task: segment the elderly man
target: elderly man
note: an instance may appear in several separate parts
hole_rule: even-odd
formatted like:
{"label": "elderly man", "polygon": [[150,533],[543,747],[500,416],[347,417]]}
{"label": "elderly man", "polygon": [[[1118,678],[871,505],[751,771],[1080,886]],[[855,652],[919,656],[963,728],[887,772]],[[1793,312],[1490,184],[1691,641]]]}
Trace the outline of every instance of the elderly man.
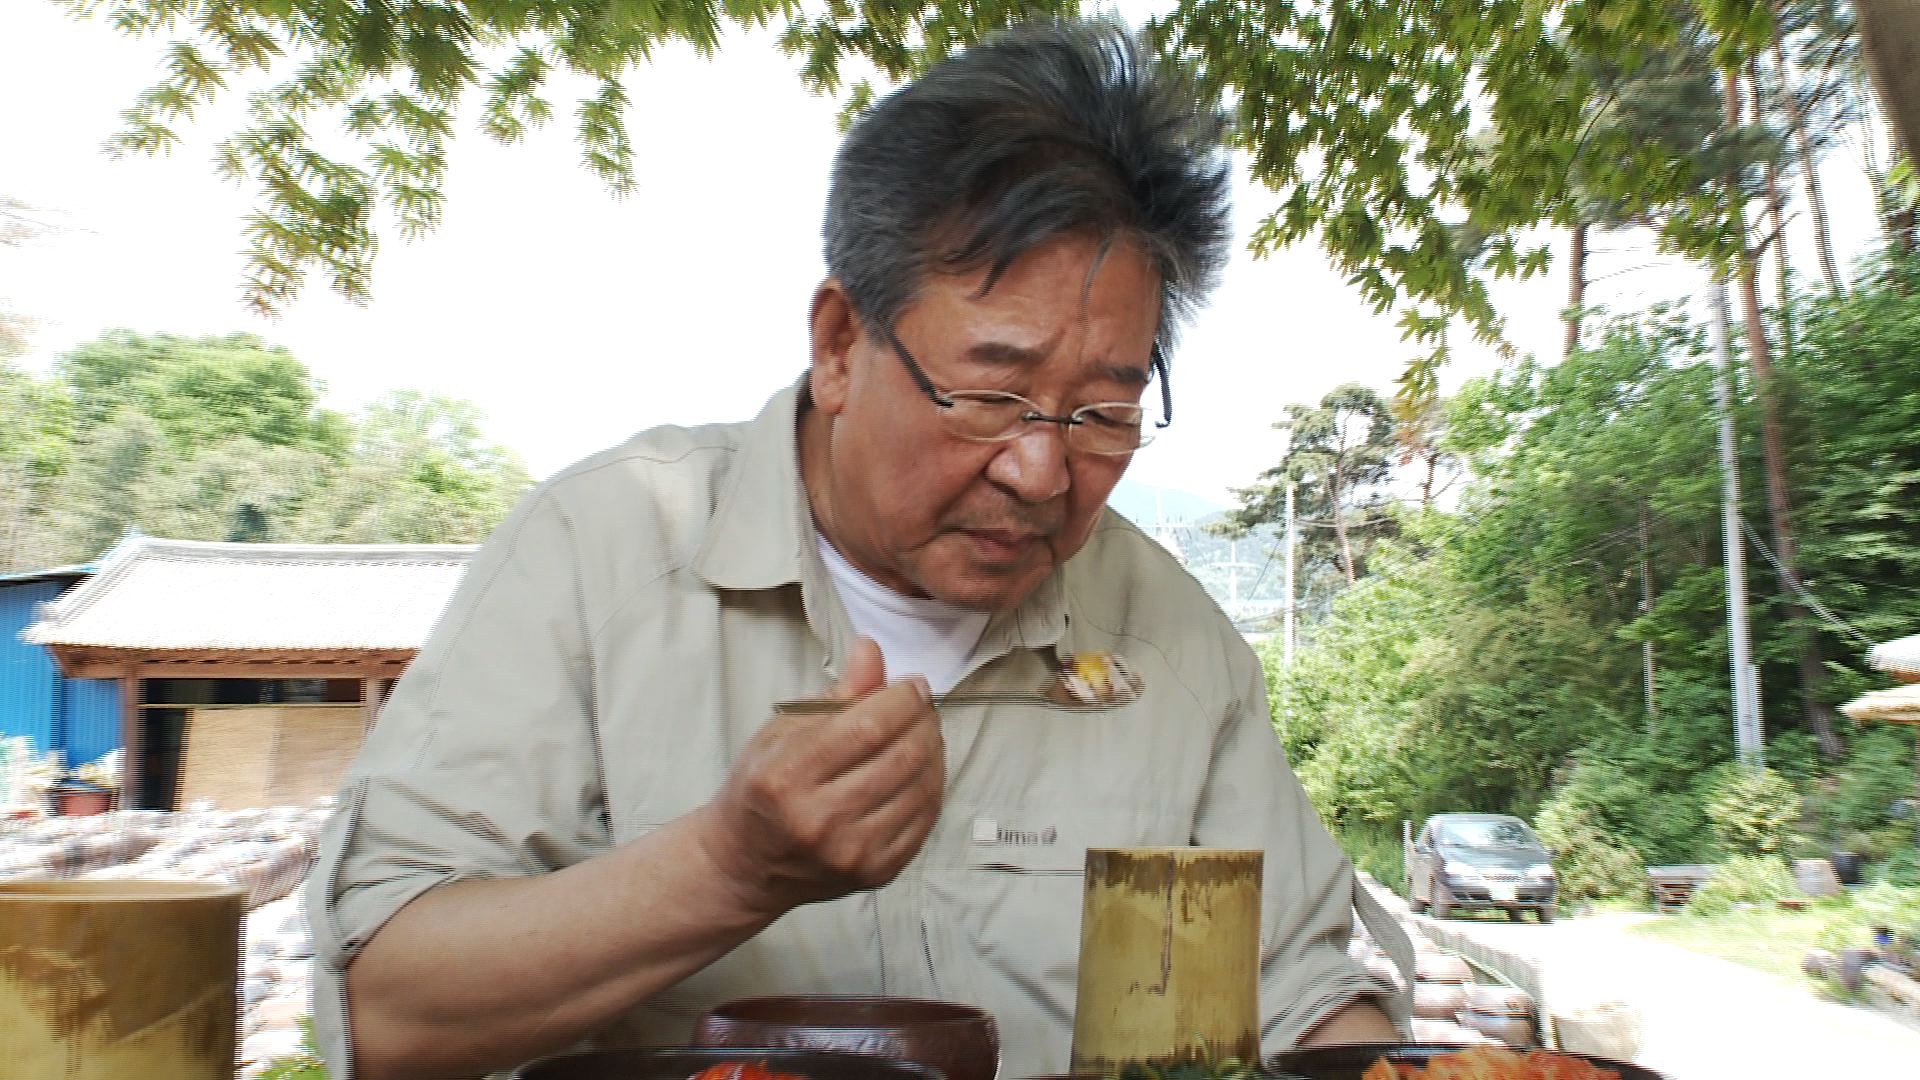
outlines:
{"label": "elderly man", "polygon": [[[838,156],[825,221],[827,276],[811,302],[809,371],[749,423],[651,430],[565,471],[533,492],[479,553],[429,643],[395,691],[350,776],[309,895],[318,948],[315,1016],[335,1077],[473,1075],[581,1044],[680,1043],[701,1011],[723,1000],[773,993],[863,993],[959,999],[998,1017],[1008,1078],[1063,1071],[1069,1049],[1086,848],[1201,844],[1266,850],[1263,979],[1267,1047],[1396,1035],[1378,1000],[1402,1004],[1347,960],[1355,876],[1311,809],[1273,737],[1259,663],[1196,582],[1104,503],[1138,447],[1170,419],[1167,348],[1224,263],[1230,236],[1220,119],[1112,27],[1045,24],[1009,32],[967,51],[881,103],[850,132]],[[1069,652],[1120,654],[1146,688],[1132,705],[1090,714],[1024,706],[934,708],[931,693],[1044,686]],[[776,702],[828,695],[846,706],[825,716],[775,713]]]}

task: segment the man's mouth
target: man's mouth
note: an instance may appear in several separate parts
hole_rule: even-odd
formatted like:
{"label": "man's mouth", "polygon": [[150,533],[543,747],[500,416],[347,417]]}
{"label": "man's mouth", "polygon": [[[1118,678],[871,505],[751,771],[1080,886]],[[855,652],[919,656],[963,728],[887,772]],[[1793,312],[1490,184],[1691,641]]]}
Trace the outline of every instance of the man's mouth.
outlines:
{"label": "man's mouth", "polygon": [[992,561],[1006,561],[1019,557],[1041,538],[1035,533],[1011,530],[981,529],[962,529],[962,533],[971,539],[984,555]]}

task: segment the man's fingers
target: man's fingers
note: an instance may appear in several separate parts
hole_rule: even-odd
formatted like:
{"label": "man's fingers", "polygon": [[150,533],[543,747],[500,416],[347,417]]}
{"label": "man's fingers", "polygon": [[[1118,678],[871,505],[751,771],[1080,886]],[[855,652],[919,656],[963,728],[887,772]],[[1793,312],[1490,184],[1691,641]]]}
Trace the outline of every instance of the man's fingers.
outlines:
{"label": "man's fingers", "polygon": [[835,713],[778,715],[757,734],[743,760],[750,760],[756,787],[801,793],[812,792],[888,750],[920,725],[928,726],[936,740],[938,719],[928,702],[924,683],[916,680],[887,687]]}
{"label": "man's fingers", "polygon": [[829,716],[797,718],[808,727],[802,738],[817,749],[818,780],[824,784],[881,754],[919,724],[937,720],[927,699],[924,681],[910,680],[874,692],[840,712]]}
{"label": "man's fingers", "polygon": [[757,836],[761,865],[786,867],[774,876],[789,883],[780,888],[794,897],[821,898],[885,883],[916,854],[935,825],[944,793],[945,759],[939,724],[925,680],[918,677],[886,686],[880,650],[864,638],[857,644],[843,676],[830,693],[847,705],[835,713],[777,715],[756,737],[736,767],[737,827]]}
{"label": "man's fingers", "polygon": [[884,658],[877,644],[869,638],[859,636],[854,643],[841,678],[834,685],[829,696],[840,701],[856,701],[880,689],[885,684],[885,669]]}
{"label": "man's fingers", "polygon": [[820,861],[830,873],[857,888],[873,888],[890,881],[923,845],[939,815],[942,792],[918,780],[896,798],[882,803],[856,819],[849,820],[831,832],[819,850]]}
{"label": "man's fingers", "polygon": [[900,736],[881,746],[876,753],[854,762],[825,786],[821,794],[846,806],[864,808],[877,807],[899,798],[916,784],[932,777],[940,790],[944,788],[944,743],[935,717],[915,721],[921,726],[907,729]]}
{"label": "man's fingers", "polygon": [[876,887],[892,880],[921,850],[936,824],[941,807],[941,799],[934,798],[923,802],[903,800],[890,805],[877,812],[864,823],[861,831],[871,845],[865,877],[870,887]]}

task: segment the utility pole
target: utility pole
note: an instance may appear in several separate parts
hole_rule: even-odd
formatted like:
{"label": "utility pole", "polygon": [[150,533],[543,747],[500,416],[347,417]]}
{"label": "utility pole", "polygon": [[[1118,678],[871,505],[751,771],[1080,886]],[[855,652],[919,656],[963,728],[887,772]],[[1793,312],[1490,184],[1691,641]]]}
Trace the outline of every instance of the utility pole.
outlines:
{"label": "utility pole", "polygon": [[[1640,570],[1642,593],[1640,610],[1643,616],[1649,615],[1653,609],[1654,597],[1651,577],[1649,511],[1643,502],[1640,514],[1640,529],[1639,533],[1641,562]],[[1653,641],[1649,639],[1643,642],[1643,675],[1645,706],[1650,734],[1658,716],[1658,708],[1655,687],[1655,656]]]}
{"label": "utility pole", "polygon": [[1232,539],[1230,543],[1230,553],[1228,566],[1229,572],[1229,612],[1237,612],[1239,603],[1238,590],[1238,580],[1240,564],[1237,553],[1237,539]]}
{"label": "utility pole", "polygon": [[1298,535],[1295,514],[1295,482],[1289,479],[1286,490],[1285,511],[1286,526],[1284,587],[1285,591],[1284,612],[1284,634],[1283,663],[1285,668],[1291,669],[1295,650],[1296,596],[1296,556]]}
{"label": "utility pole", "polygon": [[1757,679],[1751,656],[1744,559],[1744,540],[1740,526],[1738,465],[1735,445],[1731,390],[1730,310],[1724,279],[1716,274],[1712,282],[1713,326],[1716,362],[1715,387],[1719,429],[1719,454],[1723,477],[1723,544],[1727,584],[1731,674],[1737,759],[1756,768],[1764,764]]}

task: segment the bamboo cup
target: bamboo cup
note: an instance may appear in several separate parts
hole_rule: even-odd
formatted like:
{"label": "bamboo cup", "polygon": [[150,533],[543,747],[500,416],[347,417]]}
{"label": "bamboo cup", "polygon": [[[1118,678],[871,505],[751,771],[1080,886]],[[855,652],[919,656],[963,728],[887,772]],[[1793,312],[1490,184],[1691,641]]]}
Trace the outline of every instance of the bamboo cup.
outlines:
{"label": "bamboo cup", "polygon": [[236,887],[183,882],[84,880],[0,883],[0,1075],[53,1080],[232,1080],[235,1070],[241,921],[245,894]]}
{"label": "bamboo cup", "polygon": [[1193,848],[1090,849],[1087,855],[1078,990],[1071,1061],[1072,1072],[1112,1076],[1129,1064],[1175,1065],[1199,1061],[1259,1060],[1258,974],[1263,856],[1261,851]]}

